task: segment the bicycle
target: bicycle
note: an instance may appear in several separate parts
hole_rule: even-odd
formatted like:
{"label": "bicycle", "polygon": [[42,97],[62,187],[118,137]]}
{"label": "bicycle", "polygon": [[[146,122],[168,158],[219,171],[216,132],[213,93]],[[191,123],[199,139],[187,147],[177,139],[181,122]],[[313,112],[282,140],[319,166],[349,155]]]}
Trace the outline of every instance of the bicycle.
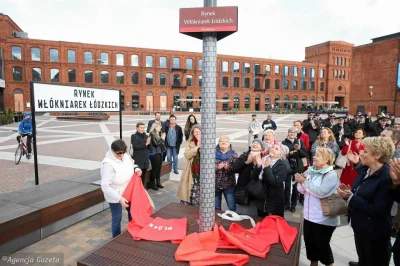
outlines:
{"label": "bicycle", "polygon": [[[24,141],[22,135],[19,139],[19,142],[15,152],[15,164],[18,164],[23,156],[24,156],[28,153],[27,151],[27,147]],[[11,130],[14,132],[19,132],[16,130]],[[30,135],[32,134],[27,134]],[[33,138],[32,141],[33,143]]]}

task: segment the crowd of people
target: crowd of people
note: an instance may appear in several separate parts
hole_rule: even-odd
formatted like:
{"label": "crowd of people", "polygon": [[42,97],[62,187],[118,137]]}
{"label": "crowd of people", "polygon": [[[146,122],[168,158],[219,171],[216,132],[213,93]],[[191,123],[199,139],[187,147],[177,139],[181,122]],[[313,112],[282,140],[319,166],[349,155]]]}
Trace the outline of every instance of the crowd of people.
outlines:
{"label": "crowd of people", "polygon": [[[349,265],[388,265],[391,255],[390,237],[397,233],[398,223],[392,223],[398,213],[396,201],[400,201],[400,158],[399,147],[400,139],[400,121],[389,114],[380,114],[374,122],[371,118],[371,113],[342,116],[329,114],[327,119],[322,119],[319,114],[310,112],[304,121],[296,120],[288,129],[286,137],[280,141],[276,137],[277,125],[269,114],[264,122],[257,121],[257,115],[253,114],[248,127],[249,135],[248,139],[249,149],[239,154],[235,152],[228,136],[220,136],[215,149],[215,210],[222,210],[222,194],[230,211],[236,211],[240,214],[255,214],[262,217],[273,215],[284,217],[286,211],[295,212],[298,202],[304,206],[304,238],[307,256],[312,265],[318,265],[319,261],[325,265],[333,265],[334,259],[330,245],[330,240],[335,229],[339,224],[339,215],[324,215],[320,200],[338,194],[348,206],[348,220],[353,229],[359,262],[349,262]],[[137,172],[141,174],[144,186],[146,173],[151,162],[151,173],[149,187],[154,190],[163,188],[160,179],[160,171],[162,163],[165,159],[171,163],[171,171],[178,175],[178,155],[184,136],[186,141],[184,156],[187,161],[181,177],[177,194],[183,204],[199,206],[200,186],[201,127],[194,115],[189,115],[183,130],[176,122],[176,117],[172,114],[167,121],[162,122],[160,113],[156,113],[154,120],[149,121],[146,135],[144,123],[136,124],[137,132],[131,136],[132,154],[126,155],[127,149],[119,140],[114,142],[102,164],[102,188],[110,205],[120,203],[120,208],[112,207],[113,236],[118,234],[122,207],[129,209],[129,202],[121,197],[123,187],[127,184],[127,175]],[[400,241],[393,246],[395,264],[399,265]]]}

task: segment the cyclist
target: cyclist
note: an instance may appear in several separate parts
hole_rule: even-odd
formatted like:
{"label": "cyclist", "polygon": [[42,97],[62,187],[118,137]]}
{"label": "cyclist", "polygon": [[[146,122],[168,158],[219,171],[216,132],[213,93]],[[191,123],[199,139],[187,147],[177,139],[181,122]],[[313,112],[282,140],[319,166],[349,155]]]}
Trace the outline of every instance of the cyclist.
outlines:
{"label": "cyclist", "polygon": [[18,144],[20,142],[20,138],[23,137],[27,136],[27,144],[26,142],[27,148],[27,152],[26,157],[27,159],[31,159],[31,155],[32,149],[31,145],[32,135],[32,124],[31,113],[29,112],[24,112],[23,115],[23,120],[20,122],[18,130],[19,135],[17,137]]}

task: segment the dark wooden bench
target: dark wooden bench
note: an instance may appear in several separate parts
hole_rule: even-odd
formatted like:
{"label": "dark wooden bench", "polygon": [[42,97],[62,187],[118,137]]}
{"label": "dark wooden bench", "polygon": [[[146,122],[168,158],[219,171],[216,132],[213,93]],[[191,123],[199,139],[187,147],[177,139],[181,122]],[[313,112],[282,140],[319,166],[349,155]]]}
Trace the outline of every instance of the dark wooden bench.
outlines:
{"label": "dark wooden bench", "polygon": [[[126,231],[119,236],[111,240],[103,246],[79,259],[77,263],[78,266],[91,265],[101,266],[118,265],[189,265],[189,263],[176,262],[174,255],[178,245],[173,244],[169,241],[160,242],[143,240],[139,241],[135,241],[129,233]],[[298,229],[298,234],[295,242],[288,255],[285,253],[280,243],[272,245],[265,259],[249,255],[250,259],[248,265],[298,265],[301,246],[302,224],[294,222],[287,222]],[[191,206],[174,203],[169,204],[155,213],[152,217],[160,217],[168,219],[186,217],[193,221],[198,214],[198,207]],[[243,251],[238,249],[218,249],[217,252],[222,253],[248,254]],[[227,220],[222,220],[220,217],[215,220],[227,230],[232,222]],[[192,225],[188,224],[187,234],[198,232],[198,224]],[[251,228],[250,220],[244,220],[237,223],[246,228]],[[253,217],[256,222],[263,219],[259,217]]]}
{"label": "dark wooden bench", "polygon": [[[85,219],[110,207],[104,200],[104,196],[99,185],[94,185],[100,178],[100,170],[96,169],[69,177],[32,187],[26,188],[13,192],[0,195],[0,256],[7,255],[42,239],[69,226]],[[162,167],[162,181],[169,179],[170,163],[165,162]],[[147,181],[150,178],[151,170],[146,173]]]}

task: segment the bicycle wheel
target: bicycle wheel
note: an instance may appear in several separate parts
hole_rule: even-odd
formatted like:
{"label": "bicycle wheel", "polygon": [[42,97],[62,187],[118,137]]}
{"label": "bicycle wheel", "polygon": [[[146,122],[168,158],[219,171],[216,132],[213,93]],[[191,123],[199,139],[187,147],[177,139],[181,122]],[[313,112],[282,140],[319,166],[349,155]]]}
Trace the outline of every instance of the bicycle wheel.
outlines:
{"label": "bicycle wheel", "polygon": [[23,153],[23,148],[21,144],[20,143],[17,147],[15,154],[15,164],[18,164],[20,161],[22,157]]}

